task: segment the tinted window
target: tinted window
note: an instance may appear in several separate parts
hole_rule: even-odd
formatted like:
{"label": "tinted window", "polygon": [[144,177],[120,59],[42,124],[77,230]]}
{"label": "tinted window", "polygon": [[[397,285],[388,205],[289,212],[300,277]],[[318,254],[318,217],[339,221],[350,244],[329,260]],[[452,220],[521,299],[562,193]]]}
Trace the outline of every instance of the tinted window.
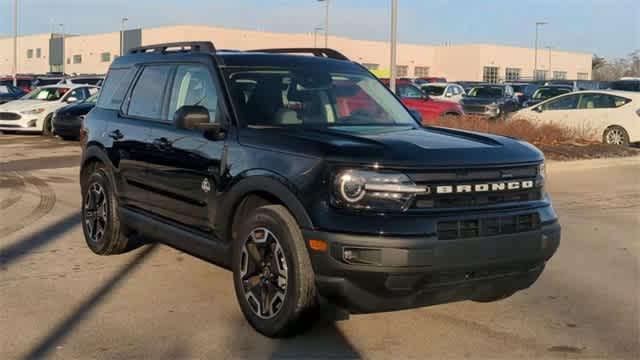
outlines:
{"label": "tinted window", "polygon": [[162,111],[163,97],[164,90],[172,68],[171,66],[149,66],[144,68],[132,92],[127,115],[152,119],[160,119]]}
{"label": "tinted window", "polygon": [[112,69],[109,73],[106,79],[99,98],[97,106],[103,108],[113,110],[119,110],[130,83],[135,73],[135,69]]}
{"label": "tinted window", "polygon": [[178,67],[173,84],[169,110],[168,119],[173,119],[175,112],[182,107],[186,105],[199,105],[203,106],[209,110],[211,120],[215,122],[218,99],[217,92],[209,72],[205,67],[196,65],[183,65]]}
{"label": "tinted window", "polygon": [[640,81],[630,80],[623,80],[621,81],[616,81],[611,84],[611,88],[616,90],[631,91],[640,91]]}
{"label": "tinted window", "polygon": [[622,106],[629,102],[631,100],[621,97],[604,94],[584,94],[581,98],[579,108],[583,109],[604,108],[614,108]]}
{"label": "tinted window", "polygon": [[435,96],[442,96],[444,92],[445,88],[446,87],[438,86],[432,86],[428,85],[422,87],[423,91],[425,91],[427,94]]}
{"label": "tinted window", "polygon": [[550,98],[564,94],[572,92],[571,88],[553,87],[544,87],[539,89],[534,93],[532,97],[533,99],[542,100],[550,99]]}
{"label": "tinted window", "polygon": [[503,96],[504,91],[504,87],[473,87],[468,93],[468,97],[489,98],[498,98]]}
{"label": "tinted window", "polygon": [[79,88],[72,90],[66,99],[67,100],[73,97],[74,99],[75,97],[77,101],[81,101],[87,98],[87,94],[84,88]]}
{"label": "tinted window", "polygon": [[71,83],[76,84],[77,84],[98,85],[102,79],[98,78],[79,78],[75,79],[70,79]]}
{"label": "tinted window", "polygon": [[400,85],[396,88],[398,88],[398,95],[403,98],[421,98],[423,97],[423,93],[417,88],[413,86],[409,85]]}
{"label": "tinted window", "polygon": [[544,110],[565,110],[576,109],[578,104],[579,95],[569,95],[547,103],[543,106]]}

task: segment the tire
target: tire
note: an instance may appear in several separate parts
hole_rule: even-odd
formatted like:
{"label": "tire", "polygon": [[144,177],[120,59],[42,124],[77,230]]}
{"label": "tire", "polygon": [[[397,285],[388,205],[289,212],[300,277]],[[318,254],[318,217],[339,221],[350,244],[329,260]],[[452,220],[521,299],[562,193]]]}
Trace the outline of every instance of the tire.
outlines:
{"label": "tire", "polygon": [[300,228],[293,217],[286,208],[280,205],[269,205],[256,208],[250,212],[241,226],[238,237],[233,243],[232,266],[235,292],[241,309],[246,319],[255,330],[268,337],[286,337],[302,332],[312,325],[318,313],[314,273]]}
{"label": "tire", "polygon": [[608,144],[614,145],[629,146],[629,138],[628,134],[625,129],[619,126],[611,126],[607,128],[603,134],[603,143]]}
{"label": "tire", "polygon": [[53,136],[52,117],[52,115],[50,114],[45,117],[42,130],[42,136]]}
{"label": "tire", "polygon": [[105,168],[101,163],[97,163],[90,169],[88,169],[86,179],[81,179],[82,193],[82,211],[81,215],[83,231],[87,245],[93,252],[99,255],[108,255],[119,254],[127,250],[128,238],[125,236],[118,209],[118,201],[113,190],[113,185]]}

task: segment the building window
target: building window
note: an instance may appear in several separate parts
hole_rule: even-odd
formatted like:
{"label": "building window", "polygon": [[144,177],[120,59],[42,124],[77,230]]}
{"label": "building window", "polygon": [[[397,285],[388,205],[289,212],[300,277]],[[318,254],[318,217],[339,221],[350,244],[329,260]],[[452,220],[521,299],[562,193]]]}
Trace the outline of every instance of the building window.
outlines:
{"label": "building window", "polygon": [[110,62],[111,60],[111,56],[110,52],[103,52],[105,53],[101,53],[100,58],[101,58],[101,62]]}
{"label": "building window", "polygon": [[546,70],[536,70],[534,76],[534,80],[546,80]]}
{"label": "building window", "polygon": [[554,71],[553,74],[553,79],[556,80],[565,80],[566,78],[567,73],[562,71]]}
{"label": "building window", "polygon": [[505,80],[508,81],[516,81],[520,80],[520,69],[518,68],[506,68],[505,73]]}
{"label": "building window", "polygon": [[81,64],[82,62],[82,56],[78,54],[77,55],[73,55],[73,63],[76,64]]}
{"label": "building window", "polygon": [[37,48],[36,51],[36,58],[41,58],[42,54],[41,48]]}
{"label": "building window", "polygon": [[493,83],[497,83],[498,81],[498,67],[494,67],[486,66],[483,71],[483,80],[484,82]]}
{"label": "building window", "polygon": [[577,80],[589,80],[589,74],[587,73],[582,72],[578,72],[577,75]]}
{"label": "building window", "polygon": [[396,76],[399,77],[407,77],[408,73],[408,66],[406,65],[397,65],[396,68]]}
{"label": "building window", "polygon": [[34,50],[32,49],[28,49],[27,51],[27,55],[26,53],[28,59],[29,59],[33,58],[34,52]]}
{"label": "building window", "polygon": [[379,64],[369,63],[362,63],[363,66],[367,69],[371,71],[374,71],[379,69]]}
{"label": "building window", "polygon": [[429,75],[429,70],[430,68],[426,66],[416,66],[414,70],[414,76],[417,78],[424,77],[428,77]]}

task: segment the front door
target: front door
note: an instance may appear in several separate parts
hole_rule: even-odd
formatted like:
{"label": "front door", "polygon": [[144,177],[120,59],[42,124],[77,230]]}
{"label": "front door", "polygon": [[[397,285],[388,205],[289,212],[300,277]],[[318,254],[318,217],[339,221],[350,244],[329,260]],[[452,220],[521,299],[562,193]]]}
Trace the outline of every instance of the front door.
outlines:
{"label": "front door", "polygon": [[151,200],[153,213],[198,230],[209,232],[213,230],[213,218],[215,214],[215,198],[221,182],[221,162],[225,148],[224,134],[215,138],[202,130],[176,128],[173,122],[174,113],[184,105],[199,105],[208,108],[211,122],[221,122],[224,117],[218,103],[219,87],[206,64],[200,63],[177,65],[167,95],[167,108],[164,121],[155,123],[151,130],[151,144],[156,156],[149,159],[148,170],[148,180],[155,185]]}

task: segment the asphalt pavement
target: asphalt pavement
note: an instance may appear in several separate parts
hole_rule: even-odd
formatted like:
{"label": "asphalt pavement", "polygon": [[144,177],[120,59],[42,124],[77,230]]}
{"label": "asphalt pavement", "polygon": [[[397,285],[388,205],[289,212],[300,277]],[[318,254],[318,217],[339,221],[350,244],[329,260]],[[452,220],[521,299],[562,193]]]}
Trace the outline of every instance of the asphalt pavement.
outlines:
{"label": "asphalt pavement", "polygon": [[39,358],[68,359],[228,359],[340,359],[344,358],[389,359],[512,359],[521,358],[640,359],[640,158],[549,163],[549,189],[564,228],[560,248],[536,284],[506,300],[488,304],[464,302],[397,312],[353,316],[345,322],[323,321],[310,332],[292,339],[272,340],[255,333],[245,321],[235,300],[231,273],[166,246],[149,244],[121,256],[103,257],[92,254],[85,245],[79,221],[80,198],[78,182],[79,144],[35,136],[0,135],[0,359]]}

